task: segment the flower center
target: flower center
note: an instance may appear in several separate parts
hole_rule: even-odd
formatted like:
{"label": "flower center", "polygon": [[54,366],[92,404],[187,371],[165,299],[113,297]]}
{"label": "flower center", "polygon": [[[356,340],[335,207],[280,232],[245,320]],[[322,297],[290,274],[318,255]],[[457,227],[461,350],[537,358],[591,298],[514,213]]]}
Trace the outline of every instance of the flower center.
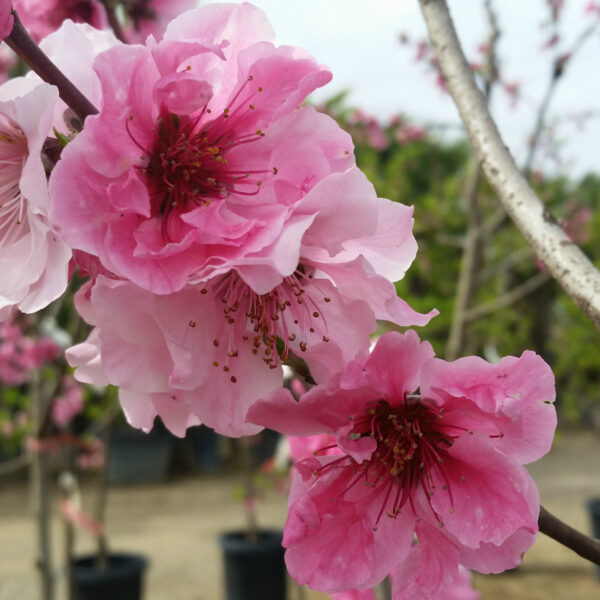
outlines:
{"label": "flower center", "polygon": [[[400,406],[393,407],[386,400],[382,399],[369,403],[364,413],[354,416],[352,428],[348,436],[349,440],[357,440],[369,436],[377,442],[377,446],[371,457],[360,464],[347,455],[326,464],[314,473],[318,476],[333,469],[348,468],[355,474],[346,490],[361,482],[383,493],[383,501],[374,528],[375,530],[385,510],[388,517],[395,518],[407,502],[415,512],[413,497],[419,489],[423,490],[428,501],[433,495],[435,486],[433,475],[445,482],[442,487],[452,498],[447,479],[442,466],[447,453],[457,435],[450,433],[443,423],[443,410],[431,403],[408,396]],[[437,519],[442,523],[432,507]]]}
{"label": "flower center", "polygon": [[[232,155],[232,151],[242,145],[258,141],[266,134],[260,129],[248,131],[250,121],[247,117],[257,106],[248,102],[262,91],[262,87],[247,91],[246,97],[241,99],[253,79],[250,75],[234,95],[228,107],[216,118],[207,104],[192,115],[179,116],[172,113],[163,105],[158,119],[154,141],[150,150],[141,147],[130,132],[130,137],[144,152],[148,159],[146,166],[141,168],[149,191],[151,206],[151,217],[162,219],[161,230],[165,242],[174,241],[174,228],[169,228],[169,220],[201,206],[207,206],[216,200],[222,200],[233,194],[237,196],[253,196],[259,193],[264,177],[277,174],[277,167],[247,170],[240,164],[239,153]],[[129,131],[131,116],[126,125]]]}
{"label": "flower center", "polygon": [[[266,294],[257,294],[234,272],[228,273],[217,283],[212,292],[222,302],[225,326],[220,337],[214,340],[215,347],[223,347],[227,349],[225,365],[214,361],[213,365],[230,373],[234,365],[232,359],[236,359],[242,346],[247,344],[254,355],[261,354],[264,362],[271,369],[277,368],[282,360],[287,360],[290,350],[305,352],[310,344],[321,342],[329,342],[327,335],[327,324],[319,300],[307,292],[305,282],[306,276],[300,266],[294,274],[284,278],[279,285]],[[322,301],[326,304],[332,300],[328,297],[323,297]]]}

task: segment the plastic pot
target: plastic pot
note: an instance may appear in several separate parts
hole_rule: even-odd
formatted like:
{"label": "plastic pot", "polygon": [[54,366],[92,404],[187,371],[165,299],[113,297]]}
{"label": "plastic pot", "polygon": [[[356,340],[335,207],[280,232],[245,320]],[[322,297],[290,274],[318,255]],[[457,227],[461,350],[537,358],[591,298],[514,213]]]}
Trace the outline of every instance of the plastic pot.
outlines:
{"label": "plastic pot", "polygon": [[141,600],[143,596],[143,576],[148,564],[147,560],[143,555],[129,554],[109,554],[108,563],[104,570],[96,566],[97,555],[82,556],[74,561],[73,568],[74,596],[75,600]]}
{"label": "plastic pot", "polygon": [[226,600],[286,600],[286,571],[284,559],[284,550],[281,545],[282,541],[282,532],[274,530],[261,530],[258,534],[258,538],[254,540],[249,539],[246,531],[235,531],[222,534],[218,540],[223,551],[225,572]]}

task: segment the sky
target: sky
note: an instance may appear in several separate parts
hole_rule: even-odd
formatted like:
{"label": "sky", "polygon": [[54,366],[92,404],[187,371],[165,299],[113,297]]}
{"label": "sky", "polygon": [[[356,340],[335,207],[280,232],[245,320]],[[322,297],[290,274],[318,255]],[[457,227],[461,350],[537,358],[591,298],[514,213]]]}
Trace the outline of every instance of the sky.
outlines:
{"label": "sky", "polygon": [[[313,101],[322,101],[343,90],[349,91],[348,103],[385,121],[395,114],[403,114],[419,123],[450,125],[442,135],[456,136],[461,122],[450,98],[435,85],[435,77],[425,64],[416,62],[414,47],[399,44],[400,32],[414,41],[426,39],[426,31],[417,0],[253,0],[255,4],[264,10],[276,31],[278,44],[301,46],[333,71],[333,81],[313,95]],[[504,79],[521,85],[521,100],[513,108],[508,95],[499,89],[492,99],[492,110],[504,139],[519,161],[523,161],[537,111],[549,81],[554,50],[543,50],[542,46],[550,36],[549,30],[540,26],[549,16],[545,0],[495,0],[501,34],[497,50]],[[600,173],[600,161],[597,141],[600,137],[600,79],[597,66],[600,53],[600,27],[571,62],[551,101],[548,120],[555,124],[561,160],[559,165],[542,152],[536,166],[546,171],[562,171],[575,177],[589,171]],[[482,0],[449,0],[450,10],[467,57],[475,61],[478,57],[477,47],[487,39],[488,28]],[[560,30],[563,43],[556,50],[562,52],[570,48],[581,31],[593,22],[593,17],[583,11],[590,0],[566,0]],[[574,117],[589,111],[598,113],[582,126],[577,124]]]}

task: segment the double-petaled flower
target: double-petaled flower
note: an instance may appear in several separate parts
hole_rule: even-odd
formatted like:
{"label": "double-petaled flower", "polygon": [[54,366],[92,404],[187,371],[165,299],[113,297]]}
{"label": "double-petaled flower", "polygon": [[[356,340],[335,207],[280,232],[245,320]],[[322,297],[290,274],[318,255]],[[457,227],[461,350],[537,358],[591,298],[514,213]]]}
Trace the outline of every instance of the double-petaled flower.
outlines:
{"label": "double-petaled flower", "polygon": [[309,92],[330,80],[331,74],[300,49],[272,45],[272,29],[260,11],[249,4],[214,4],[186,13],[171,23],[160,43],[150,38],[145,46],[116,45],[97,57],[94,67],[102,86],[101,111],[86,120],[85,128],[66,148],[51,177],[52,219],[71,246],[95,258],[103,275],[79,302],[97,329],[88,344],[69,352],[82,377],[91,364],[101,367],[100,379],[119,385],[123,404],[132,424],[148,429],[157,413],[178,433],[199,420],[226,434],[237,435],[258,430],[243,421],[249,404],[281,387],[281,364],[292,352],[305,359],[315,376],[326,377],[357,356],[366,353],[378,318],[404,325],[425,324],[435,313],[419,315],[397,296],[392,282],[401,278],[416,254],[411,208],[377,197],[371,184],[355,166],[351,139],[331,118],[301,104]]}

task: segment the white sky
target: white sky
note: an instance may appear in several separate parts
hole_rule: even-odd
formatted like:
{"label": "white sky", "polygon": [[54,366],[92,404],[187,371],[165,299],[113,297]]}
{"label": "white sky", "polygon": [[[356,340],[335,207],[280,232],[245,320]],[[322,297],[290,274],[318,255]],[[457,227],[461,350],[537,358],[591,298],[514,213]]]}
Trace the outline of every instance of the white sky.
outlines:
{"label": "white sky", "polygon": [[[436,88],[432,75],[423,64],[415,63],[413,49],[397,43],[399,33],[404,32],[414,39],[425,39],[426,33],[417,0],[253,0],[255,4],[264,10],[276,31],[278,44],[301,46],[333,71],[333,82],[312,96],[314,100],[323,100],[344,89],[350,90],[349,103],[385,120],[395,113],[402,113],[420,122],[458,123],[458,115],[449,97]],[[535,111],[549,80],[551,51],[542,51],[541,46],[550,33],[541,31],[540,23],[548,17],[545,0],[495,0],[502,35],[498,48],[505,79],[521,83],[524,100],[513,110],[506,96],[500,89],[496,94],[492,107],[505,141],[520,159],[524,157],[528,135],[533,127]],[[560,83],[550,107],[549,120],[591,110],[600,112],[600,78],[597,70],[600,53],[600,35],[596,33],[577,56]],[[581,129],[571,124],[560,126],[559,137],[564,144],[561,150],[565,172],[578,175],[588,170],[600,172],[599,144],[600,134],[600,114]],[[476,48],[488,35],[482,0],[449,0],[449,6],[468,58],[477,58]],[[565,42],[562,47],[568,49],[581,30],[592,22],[592,17],[583,13],[588,0],[566,0],[562,31]],[[557,165],[546,161],[543,168],[555,170]]]}

